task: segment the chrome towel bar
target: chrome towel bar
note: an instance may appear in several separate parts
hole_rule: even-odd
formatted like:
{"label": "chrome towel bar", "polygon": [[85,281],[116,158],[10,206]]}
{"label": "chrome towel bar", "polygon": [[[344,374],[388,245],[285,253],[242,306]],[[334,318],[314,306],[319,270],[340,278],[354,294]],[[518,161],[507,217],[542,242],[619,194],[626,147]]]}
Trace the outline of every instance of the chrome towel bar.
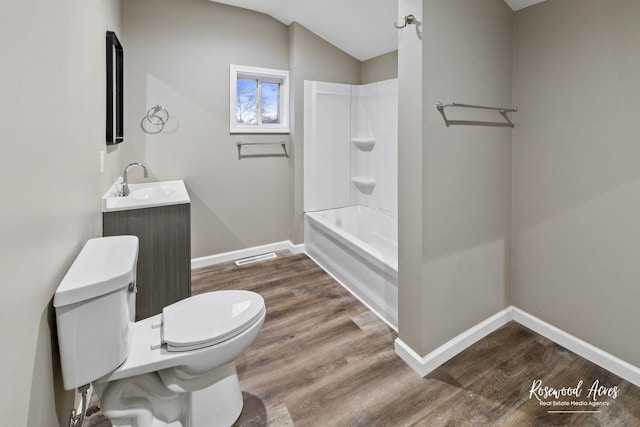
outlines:
{"label": "chrome towel bar", "polygon": [[[289,157],[286,147],[286,141],[270,142],[249,142],[237,141],[236,143],[238,150],[238,158],[240,159],[248,157]],[[243,155],[241,150],[243,146],[267,146],[270,145],[280,145],[283,151],[283,154],[263,154]]]}
{"label": "chrome towel bar", "polygon": [[[445,104],[438,100],[435,105],[438,110],[443,117],[448,128],[452,124],[480,125],[493,126],[507,126],[512,128],[515,126],[506,113],[511,112],[517,112],[518,108],[505,107],[485,106],[481,105],[465,104],[453,102],[449,104]],[[450,107],[458,107],[491,110],[498,111],[508,123],[481,122],[471,121],[449,120],[445,114],[444,109]]]}

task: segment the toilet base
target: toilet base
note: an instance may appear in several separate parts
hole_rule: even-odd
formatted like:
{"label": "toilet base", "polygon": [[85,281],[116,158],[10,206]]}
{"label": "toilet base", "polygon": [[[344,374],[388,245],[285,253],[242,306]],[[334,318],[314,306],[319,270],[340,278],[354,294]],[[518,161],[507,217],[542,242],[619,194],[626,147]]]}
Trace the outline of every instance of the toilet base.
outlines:
{"label": "toilet base", "polygon": [[230,362],[218,368],[208,377],[214,381],[210,386],[200,390],[182,393],[169,390],[164,384],[157,372],[116,380],[111,382],[93,383],[101,398],[103,414],[117,427],[230,427],[240,416],[243,406],[243,399],[234,362]]}
{"label": "toilet base", "polygon": [[215,373],[218,378],[214,384],[202,390],[191,392],[191,427],[229,427],[236,421],[242,412],[243,404],[243,399],[238,377],[234,362],[231,362],[217,369]]}
{"label": "toilet base", "polygon": [[100,396],[103,415],[110,420],[114,427],[189,427],[189,393],[177,393],[170,390],[163,384],[157,372],[149,373],[108,382],[96,382],[92,384]]}

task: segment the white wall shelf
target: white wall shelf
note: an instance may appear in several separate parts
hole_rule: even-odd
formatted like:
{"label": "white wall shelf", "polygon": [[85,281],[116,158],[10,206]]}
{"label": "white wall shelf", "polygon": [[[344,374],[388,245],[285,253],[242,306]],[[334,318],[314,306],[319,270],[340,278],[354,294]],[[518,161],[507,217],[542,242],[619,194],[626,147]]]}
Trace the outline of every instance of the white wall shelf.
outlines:
{"label": "white wall shelf", "polygon": [[372,178],[366,177],[352,177],[351,180],[352,182],[359,191],[366,194],[371,194],[374,189],[376,184],[376,180]]}
{"label": "white wall shelf", "polygon": [[372,151],[376,143],[375,139],[371,138],[352,138],[352,142],[356,147],[362,151]]}

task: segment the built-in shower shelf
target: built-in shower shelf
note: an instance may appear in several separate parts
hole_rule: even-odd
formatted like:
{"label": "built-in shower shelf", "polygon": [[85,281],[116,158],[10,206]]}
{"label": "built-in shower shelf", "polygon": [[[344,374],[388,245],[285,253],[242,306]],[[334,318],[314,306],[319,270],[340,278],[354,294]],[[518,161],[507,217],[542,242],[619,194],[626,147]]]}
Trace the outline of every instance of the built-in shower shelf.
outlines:
{"label": "built-in shower shelf", "polygon": [[372,178],[366,177],[352,177],[351,180],[352,182],[359,191],[365,194],[371,194],[374,189],[376,184],[376,180]]}
{"label": "built-in shower shelf", "polygon": [[375,145],[376,141],[372,138],[352,138],[352,143],[359,149],[363,151],[371,151]]}

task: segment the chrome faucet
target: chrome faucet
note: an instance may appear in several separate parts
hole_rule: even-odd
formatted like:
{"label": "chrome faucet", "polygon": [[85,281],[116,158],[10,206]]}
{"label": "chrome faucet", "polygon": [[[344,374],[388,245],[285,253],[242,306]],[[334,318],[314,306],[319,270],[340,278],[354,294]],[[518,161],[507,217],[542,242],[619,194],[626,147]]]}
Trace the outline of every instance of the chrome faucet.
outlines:
{"label": "chrome faucet", "polygon": [[125,169],[123,175],[122,190],[120,196],[127,197],[130,193],[130,191],[128,185],[128,171],[131,167],[138,166],[142,167],[144,172],[143,178],[148,178],[148,173],[146,168],[143,164],[139,163],[130,163]]}

